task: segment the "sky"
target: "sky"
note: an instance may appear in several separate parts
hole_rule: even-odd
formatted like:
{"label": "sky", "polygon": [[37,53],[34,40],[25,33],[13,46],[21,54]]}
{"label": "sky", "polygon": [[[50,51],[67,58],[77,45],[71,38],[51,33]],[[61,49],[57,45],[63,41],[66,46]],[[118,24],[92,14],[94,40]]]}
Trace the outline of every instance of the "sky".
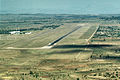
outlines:
{"label": "sky", "polygon": [[42,13],[59,14],[120,14],[120,0],[0,0],[0,12],[3,13]]}

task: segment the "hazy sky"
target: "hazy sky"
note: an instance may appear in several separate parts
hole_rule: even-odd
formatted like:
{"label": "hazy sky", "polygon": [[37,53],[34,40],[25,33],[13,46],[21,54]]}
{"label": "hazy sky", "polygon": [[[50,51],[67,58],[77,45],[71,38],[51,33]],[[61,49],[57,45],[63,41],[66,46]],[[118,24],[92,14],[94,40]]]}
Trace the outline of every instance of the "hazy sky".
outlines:
{"label": "hazy sky", "polygon": [[13,12],[11,11],[18,13],[25,13],[23,12],[28,13],[70,13],[87,14],[119,14],[120,12],[120,0],[0,0],[0,7],[1,5],[0,11]]}

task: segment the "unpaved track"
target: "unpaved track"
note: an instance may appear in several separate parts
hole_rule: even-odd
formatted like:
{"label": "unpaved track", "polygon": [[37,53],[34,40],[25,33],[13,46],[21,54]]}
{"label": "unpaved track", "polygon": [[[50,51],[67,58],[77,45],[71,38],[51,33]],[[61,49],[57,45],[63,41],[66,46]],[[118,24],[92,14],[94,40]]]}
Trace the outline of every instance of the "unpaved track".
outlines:
{"label": "unpaved track", "polygon": [[32,48],[21,48],[9,47],[8,47],[4,49],[9,49],[18,50],[16,49],[21,50],[27,50],[25,49],[29,50],[28,49],[32,50],[36,50],[45,49],[49,49],[53,47],[54,46],[46,46],[42,47]]}
{"label": "unpaved track", "polygon": [[89,38],[89,39],[86,40],[89,41],[94,35],[97,31],[99,27],[99,25],[94,32]]}

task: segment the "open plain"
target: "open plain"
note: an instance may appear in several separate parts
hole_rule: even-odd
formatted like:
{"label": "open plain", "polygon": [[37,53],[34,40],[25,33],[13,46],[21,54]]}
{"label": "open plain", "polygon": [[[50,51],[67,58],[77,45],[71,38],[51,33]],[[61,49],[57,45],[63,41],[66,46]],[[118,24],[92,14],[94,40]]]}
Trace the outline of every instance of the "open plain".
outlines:
{"label": "open plain", "polygon": [[[16,14],[2,15],[1,13],[0,18],[1,16],[0,25],[0,80],[120,80],[120,24],[120,20],[115,18],[116,19],[109,20],[109,18],[113,16],[118,17],[120,16],[120,15],[100,15],[96,16],[86,15],[61,15],[39,14],[30,14]],[[20,33],[10,34],[11,33],[8,33],[13,31],[20,31]],[[31,34],[26,34],[26,33],[30,33]]]}

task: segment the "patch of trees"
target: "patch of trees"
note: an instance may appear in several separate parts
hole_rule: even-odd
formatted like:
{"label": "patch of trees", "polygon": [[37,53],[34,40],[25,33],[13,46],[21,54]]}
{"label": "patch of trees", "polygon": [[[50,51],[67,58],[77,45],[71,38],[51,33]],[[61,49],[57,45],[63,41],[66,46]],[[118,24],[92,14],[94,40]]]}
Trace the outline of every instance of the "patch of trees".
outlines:
{"label": "patch of trees", "polygon": [[114,17],[116,16],[113,16],[109,17],[101,17],[98,19],[110,20],[120,20],[120,16]]}
{"label": "patch of trees", "polygon": [[[97,31],[93,37],[94,38],[100,38],[98,39],[107,38],[111,38],[114,39],[112,38],[117,39],[118,38],[119,40],[120,34],[120,27],[116,26],[99,26],[98,30]],[[104,39],[103,41],[105,41]]]}

